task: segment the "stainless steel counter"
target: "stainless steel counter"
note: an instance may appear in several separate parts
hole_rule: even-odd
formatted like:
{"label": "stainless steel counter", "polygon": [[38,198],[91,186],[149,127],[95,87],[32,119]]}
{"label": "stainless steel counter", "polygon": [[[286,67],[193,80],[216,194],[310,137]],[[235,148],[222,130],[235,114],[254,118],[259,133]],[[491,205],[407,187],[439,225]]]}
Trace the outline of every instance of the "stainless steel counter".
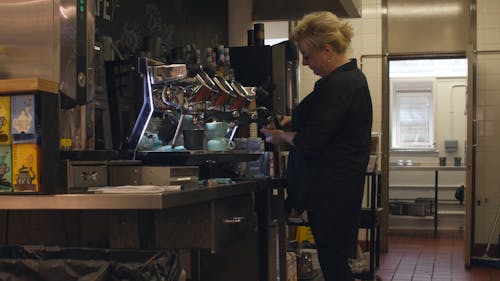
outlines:
{"label": "stainless steel counter", "polygon": [[[276,248],[270,248],[267,240],[270,236],[268,228],[270,198],[269,181],[263,182],[256,180],[219,185],[214,187],[202,187],[170,192],[143,194],[101,194],[19,195],[0,195],[0,228],[6,227],[0,234],[0,245],[56,245],[64,247],[89,247],[119,249],[191,249],[185,263],[187,271],[191,272],[191,280],[227,280],[225,273],[241,274],[241,264],[246,266],[241,280],[265,280],[270,268],[275,268],[265,256]],[[254,222],[258,222],[258,229],[254,227]],[[216,264],[224,264],[223,270]],[[242,248],[245,254],[241,256]]]}
{"label": "stainless steel counter", "polygon": [[434,172],[434,235],[437,239],[438,235],[438,208],[439,194],[438,196],[439,190],[439,172],[456,171],[463,171],[467,170],[465,166],[445,166],[431,165],[427,166],[419,165],[391,165],[388,169],[395,171],[427,171]]}
{"label": "stainless steel counter", "polygon": [[69,194],[47,195],[0,195],[0,210],[159,210],[203,202],[257,191],[257,185],[252,182],[241,182],[233,184],[221,185],[214,187],[203,187],[170,192],[156,193],[132,194]]}

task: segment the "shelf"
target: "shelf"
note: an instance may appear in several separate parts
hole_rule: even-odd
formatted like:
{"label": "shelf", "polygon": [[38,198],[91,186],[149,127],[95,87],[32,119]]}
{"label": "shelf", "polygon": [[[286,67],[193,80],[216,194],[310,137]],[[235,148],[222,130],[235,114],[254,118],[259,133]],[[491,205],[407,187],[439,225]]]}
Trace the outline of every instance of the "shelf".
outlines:
{"label": "shelf", "polygon": [[[396,188],[403,189],[409,189],[413,188],[418,189],[433,189],[436,187],[433,185],[389,185],[389,189],[398,189]],[[460,187],[462,185],[439,185],[439,188],[442,189],[455,189]]]}
{"label": "shelf", "polygon": [[433,220],[434,218],[434,216],[419,216],[401,215],[390,215],[389,213],[389,218],[402,219],[418,219]]}
{"label": "shelf", "polygon": [[59,94],[59,87],[58,83],[50,81],[43,79],[33,77],[31,78],[3,79],[0,79],[0,96],[5,94],[9,95],[16,94],[22,94],[39,91],[47,93],[55,94]]}
{"label": "shelf", "polygon": [[[460,202],[455,199],[439,199],[438,202],[439,205],[461,205],[460,203]],[[389,200],[390,204],[392,202],[399,202],[410,203],[414,203],[415,199],[416,198],[390,198]],[[464,205],[465,203],[464,201],[464,204],[461,204]],[[429,198],[431,197],[426,197]],[[433,197],[432,199],[434,199]]]}
{"label": "shelf", "polygon": [[438,203],[442,205],[461,205],[465,206],[465,199],[463,204],[459,204],[461,203],[455,199],[440,199],[439,201],[438,199]]}
{"label": "shelf", "polygon": [[414,170],[425,171],[465,171],[465,166],[445,166],[421,165],[415,164],[410,166],[402,165],[403,166],[397,165],[390,165],[389,168],[391,170],[409,170],[416,171]]}
{"label": "shelf", "polygon": [[[434,219],[434,216],[420,216],[402,215],[391,215],[390,213],[389,217],[393,218],[410,219]],[[438,215],[465,215],[465,211],[461,211],[457,210],[458,211],[438,211]]]}
{"label": "shelf", "polygon": [[446,211],[442,210],[444,211],[438,211],[438,215],[465,215],[465,211]]}

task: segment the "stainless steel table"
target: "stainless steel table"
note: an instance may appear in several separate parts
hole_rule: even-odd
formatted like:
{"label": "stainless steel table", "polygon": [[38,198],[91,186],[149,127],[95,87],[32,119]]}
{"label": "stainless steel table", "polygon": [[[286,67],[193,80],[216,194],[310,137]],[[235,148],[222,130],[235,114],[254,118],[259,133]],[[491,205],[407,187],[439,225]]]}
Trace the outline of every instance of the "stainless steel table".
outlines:
{"label": "stainless steel table", "polygon": [[228,197],[252,192],[256,191],[255,183],[249,182],[242,182],[235,184],[220,185],[216,187],[209,187],[194,188],[177,191],[171,191],[159,193],[151,193],[95,194],[91,193],[79,194],[35,195],[14,195],[0,194],[0,210],[160,210]]}
{"label": "stainless steel table", "polygon": [[434,176],[435,174],[434,181],[434,235],[437,239],[438,233],[438,203],[439,181],[439,172],[450,171],[465,171],[465,166],[446,166],[424,165],[393,165],[389,166],[389,170],[400,171],[434,171]]}
{"label": "stainless steel table", "polygon": [[[227,262],[224,271],[242,270],[242,264],[247,264],[244,268],[248,271],[239,280],[252,280],[261,279],[268,274],[268,263],[260,260],[268,250],[264,239],[267,235],[264,222],[268,220],[261,207],[256,207],[257,219],[260,223],[258,233],[254,231],[253,208],[253,198],[257,197],[264,201],[254,204],[268,204],[266,194],[266,184],[262,184],[257,181],[244,181],[212,187],[204,187],[161,193],[127,194],[71,194],[49,195],[0,195],[0,224],[7,224],[13,221],[13,214],[21,218],[34,214],[44,220],[56,217],[64,221],[62,229],[47,230],[60,238],[59,232],[63,232],[70,236],[61,242],[61,246],[77,246],[88,247],[89,241],[105,242],[104,247],[120,249],[192,249],[191,274],[193,280],[200,280],[202,275],[209,280],[221,280],[225,277],[217,277],[217,267],[212,264],[217,259]],[[33,239],[43,244],[43,238],[36,237],[40,233],[27,235],[25,240]],[[244,248],[250,249],[248,253],[250,264],[242,258],[241,251]],[[7,236],[3,239],[0,233],[0,244],[18,243],[9,241]],[[96,232],[101,239],[97,240],[88,240],[89,235],[92,239]],[[23,238],[14,237],[13,241],[24,241]],[[99,221],[89,222],[88,216]],[[204,263],[200,268],[200,260]],[[37,231],[35,226],[31,231]],[[234,261],[235,266],[230,265]]]}

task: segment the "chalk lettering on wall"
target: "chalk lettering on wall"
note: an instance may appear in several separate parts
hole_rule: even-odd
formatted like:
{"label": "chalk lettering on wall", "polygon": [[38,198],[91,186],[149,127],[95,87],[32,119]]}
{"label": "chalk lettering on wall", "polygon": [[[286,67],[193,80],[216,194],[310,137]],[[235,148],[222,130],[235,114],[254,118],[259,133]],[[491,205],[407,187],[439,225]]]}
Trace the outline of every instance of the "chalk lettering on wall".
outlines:
{"label": "chalk lettering on wall", "polygon": [[115,9],[119,7],[119,0],[95,0],[96,2],[96,16],[108,21],[113,22],[114,15]]}

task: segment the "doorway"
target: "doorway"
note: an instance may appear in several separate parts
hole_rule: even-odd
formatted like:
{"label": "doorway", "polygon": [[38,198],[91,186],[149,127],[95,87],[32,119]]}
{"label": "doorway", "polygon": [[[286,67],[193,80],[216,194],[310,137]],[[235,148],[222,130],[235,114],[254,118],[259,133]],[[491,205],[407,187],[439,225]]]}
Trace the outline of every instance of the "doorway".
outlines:
{"label": "doorway", "polygon": [[463,57],[421,57],[394,57],[389,59],[389,130],[390,134],[389,147],[389,232],[393,234],[416,233],[432,233],[436,236],[443,232],[462,232],[464,228],[464,218],[465,212],[463,193],[466,178],[464,165],[467,143],[467,121],[466,100],[467,78],[467,60]]}

